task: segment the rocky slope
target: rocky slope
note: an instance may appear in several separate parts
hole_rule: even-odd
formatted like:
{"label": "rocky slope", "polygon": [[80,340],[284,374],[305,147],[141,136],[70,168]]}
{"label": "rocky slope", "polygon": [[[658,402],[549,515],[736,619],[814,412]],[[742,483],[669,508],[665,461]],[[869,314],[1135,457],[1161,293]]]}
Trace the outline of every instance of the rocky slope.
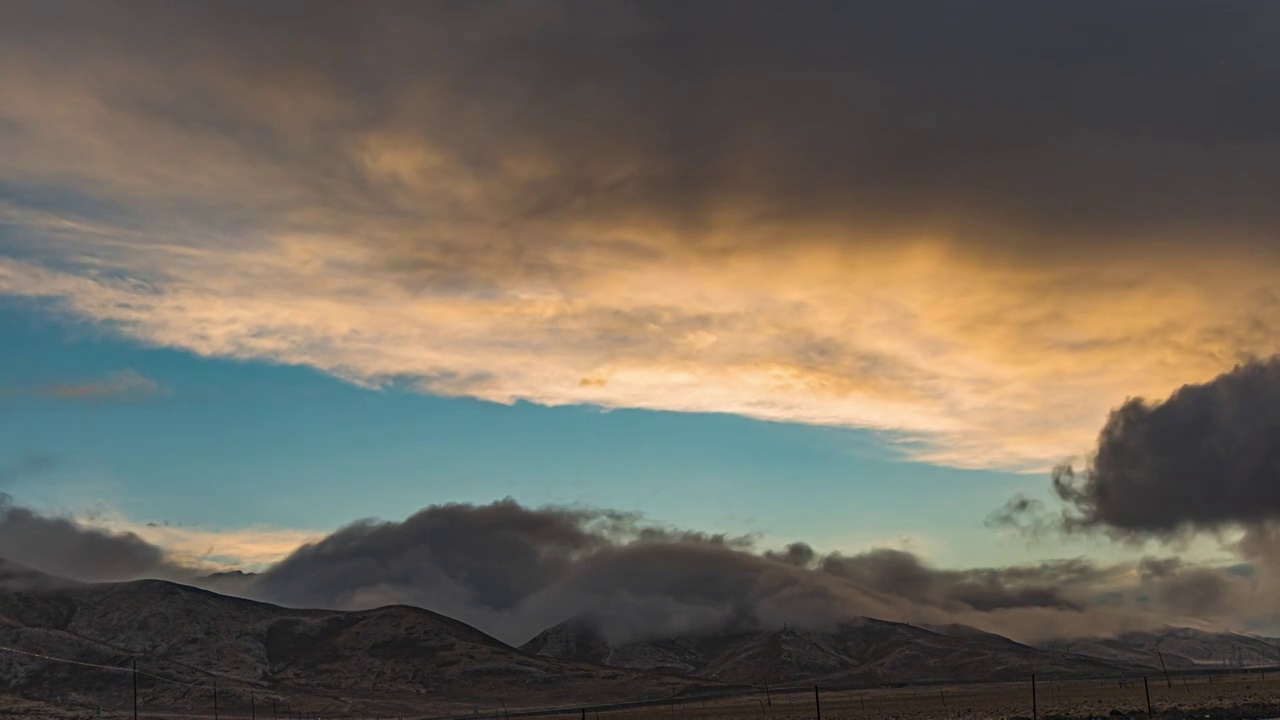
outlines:
{"label": "rocky slope", "polygon": [[[0,693],[69,706],[118,708],[132,703],[132,662],[137,659],[139,695],[143,708],[211,708],[215,682],[221,708],[230,714],[247,713],[251,700],[264,710],[270,705],[333,714],[395,714],[492,713],[508,707],[578,704],[647,697],[669,697],[693,685],[683,679],[526,655],[464,624],[416,607],[390,607],[360,612],[286,609],[156,580],[94,586],[69,583],[3,564],[0,578],[12,575],[15,583],[0,582],[0,667]],[[81,664],[50,661],[35,654],[73,660]]]}
{"label": "rocky slope", "polygon": [[678,674],[728,683],[783,683],[803,680],[829,683],[888,683],[912,681],[1021,679],[1033,672],[1049,675],[1083,675],[1116,671],[1117,664],[1066,652],[1046,652],[993,634],[959,626],[931,629],[867,618],[845,623],[827,631],[794,629],[737,631],[612,645],[597,630],[591,618],[575,618],[547,630],[521,647],[535,656],[597,663],[616,667]]}

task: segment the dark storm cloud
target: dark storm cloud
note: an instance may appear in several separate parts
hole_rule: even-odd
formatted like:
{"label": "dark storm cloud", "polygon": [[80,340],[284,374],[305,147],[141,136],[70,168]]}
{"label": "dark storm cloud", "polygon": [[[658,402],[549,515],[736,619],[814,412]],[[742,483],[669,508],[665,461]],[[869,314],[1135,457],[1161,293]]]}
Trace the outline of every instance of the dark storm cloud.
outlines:
{"label": "dark storm cloud", "polygon": [[619,518],[589,512],[559,509],[530,511],[509,500],[484,506],[453,505],[431,506],[400,522],[360,522],[346,527],[318,542],[304,546],[271,568],[258,582],[263,592],[281,601],[295,604],[319,601],[337,606],[359,601],[370,592],[404,592],[467,603],[489,610],[504,611],[564,576],[577,557],[607,543],[608,530]]}
{"label": "dark storm cloud", "polygon": [[191,576],[190,571],[169,559],[162,550],[131,533],[114,533],[87,527],[70,518],[45,515],[26,507],[15,505],[9,496],[0,493],[0,557],[38,571],[67,579],[91,582],[103,582],[149,578],[186,578]]}
{"label": "dark storm cloud", "polygon": [[82,581],[117,581],[144,578],[170,579],[226,593],[292,606],[361,609],[397,604],[417,605],[461,620],[514,644],[573,616],[591,622],[612,641],[785,626],[820,628],[862,616],[926,624],[964,624],[1026,640],[1108,634],[1201,616],[1239,625],[1256,618],[1260,601],[1276,584],[1254,567],[1218,568],[1150,557],[1137,568],[1069,560],[1000,568],[938,569],[907,552],[877,549],[856,555],[820,554],[802,542],[778,551],[757,551],[743,540],[657,527],[630,513],[572,508],[526,508],[510,500],[484,505],[431,505],[402,522],[360,521],[301,548],[263,573],[208,573],[179,563],[136,535],[92,529],[69,518],[47,516],[4,500],[0,513],[0,577],[29,584],[31,570]]}
{"label": "dark storm cloud", "polygon": [[421,605],[467,621],[507,639],[523,639],[570,615],[589,612],[612,636],[629,636],[647,627],[653,632],[761,621],[771,613],[787,614],[790,600],[825,597],[829,614],[837,603],[803,575],[747,552],[744,539],[646,526],[627,513],[556,508],[529,509],[509,500],[482,506],[452,505],[431,506],[400,522],[358,522],[297,551],[258,577],[253,593],[283,604],[337,607],[368,607],[394,602]]}
{"label": "dark storm cloud", "polygon": [[1100,435],[1096,453],[1078,476],[1069,466],[1056,471],[1053,488],[1072,511],[1066,521],[1071,528],[1105,530],[1123,534],[1168,536],[1183,530],[1218,529],[1238,524],[1253,525],[1280,518],[1280,358],[1247,363],[1202,385],[1186,385],[1162,402],[1151,403],[1139,398],[1129,400],[1111,413]]}
{"label": "dark storm cloud", "polygon": [[811,567],[820,555],[809,544],[802,542],[795,542],[787,545],[782,551],[766,551],[765,556],[771,559],[776,560],[800,567]]}
{"label": "dark storm cloud", "polygon": [[74,581],[47,574],[30,568],[6,558],[0,557],[0,590],[12,592],[34,592],[62,588],[76,585]]}
{"label": "dark storm cloud", "polygon": [[[317,171],[307,192],[324,192],[323,182],[352,182],[335,201],[353,209],[386,202],[338,156],[310,152],[306,143],[347,139],[371,129],[414,132],[443,150],[453,163],[491,179],[483,209],[485,221],[659,223],[697,241],[731,211],[763,228],[777,222],[841,229],[845,234],[942,232],[969,242],[1028,252],[1095,253],[1125,243],[1188,240],[1211,228],[1217,238],[1256,240],[1279,215],[1272,197],[1280,182],[1280,157],[1272,129],[1280,124],[1280,102],[1273,91],[1280,53],[1272,39],[1280,24],[1280,7],[1268,2],[1215,3],[1170,1],[1027,4],[1019,2],[778,3],[735,0],[722,2],[496,3],[237,3],[197,6],[145,2],[82,5],[77,12],[52,12],[45,3],[9,3],[3,38],[16,49],[58,44],[73,51],[65,62],[146,57],[149,79],[162,67],[193,70],[161,81],[172,88],[163,100],[122,87],[114,102],[149,120],[196,135],[222,134],[277,161]],[[505,168],[516,154],[543,162],[536,183],[518,181]],[[274,103],[248,85],[286,87],[297,103]],[[398,266],[429,274],[432,266],[404,256]]]}
{"label": "dark storm cloud", "polygon": [[987,611],[1009,608],[1042,607],[1082,610],[1085,603],[1067,596],[1072,587],[1105,579],[1101,571],[1082,561],[1064,561],[1029,567],[995,568],[979,568],[960,570],[941,570],[929,567],[912,553],[888,549],[880,549],[854,556],[829,555],[820,564],[822,570],[892,595],[940,605],[949,609],[968,608]]}
{"label": "dark storm cloud", "polygon": [[[1024,638],[1114,632],[1121,628],[1162,621],[1171,607],[1209,608],[1215,600],[1204,590],[1198,603],[1176,602],[1174,582],[1200,587],[1182,577],[1199,566],[1170,567],[1158,584],[1147,580],[1141,591],[1160,596],[1143,602],[1127,568],[1069,560],[1017,567],[952,570],[932,568],[907,551],[875,550],[856,555],[821,555],[804,543],[794,543],[779,551],[757,551],[741,539],[729,543],[717,536],[653,528],[632,514],[557,508],[527,508],[509,500],[482,506],[458,505],[429,506],[402,522],[360,522],[304,547],[254,579],[245,594],[286,605],[362,608],[397,602],[421,606],[464,620],[507,641],[519,642],[574,615],[588,618],[613,640],[785,625],[821,627],[860,615],[926,623],[959,622]],[[1120,617],[1093,602],[1106,591],[1131,615]]]}
{"label": "dark storm cloud", "polygon": [[1226,567],[1192,567],[1177,557],[1163,558],[1146,557],[1139,562],[1140,587],[1162,606],[1173,612],[1196,617],[1214,617],[1226,614],[1236,614],[1257,602],[1259,580],[1255,569],[1249,565]]}

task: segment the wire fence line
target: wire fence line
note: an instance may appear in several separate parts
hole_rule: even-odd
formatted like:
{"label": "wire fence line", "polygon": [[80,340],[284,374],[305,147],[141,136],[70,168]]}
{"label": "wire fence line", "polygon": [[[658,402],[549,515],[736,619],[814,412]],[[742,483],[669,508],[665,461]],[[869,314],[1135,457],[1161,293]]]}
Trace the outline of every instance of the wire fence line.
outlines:
{"label": "wire fence line", "polygon": [[[133,680],[132,691],[133,717],[138,718],[138,677],[147,678],[172,685],[212,693],[213,718],[218,718],[218,698],[220,693],[224,701],[228,695],[249,696],[251,708],[250,717],[257,717],[253,706],[255,697],[259,697],[271,704],[262,706],[264,711],[269,707],[272,717],[296,718],[303,720],[320,717],[315,713],[294,712],[293,704],[300,697],[305,700],[330,700],[328,696],[291,689],[286,691],[274,688],[240,688],[235,685],[244,683],[242,679],[222,677],[199,668],[159,658],[150,657],[143,653],[133,653],[124,648],[111,648],[131,657],[128,665],[113,665],[88,662],[60,657],[9,646],[0,645],[0,651],[67,665],[88,668],[127,675]],[[188,682],[137,669],[136,663],[142,659],[181,666],[191,671],[208,675],[210,679],[208,683]],[[40,702],[78,709],[85,706],[66,703],[50,703],[42,699]],[[217,683],[219,678],[234,684],[220,688]],[[282,707],[277,701],[285,697],[290,701]],[[102,706],[98,703],[95,707],[96,714],[101,715]]]}
{"label": "wire fence line", "polygon": [[[1268,667],[1155,671],[1148,676],[1121,673],[1040,678],[1038,701],[1034,674],[1026,681],[967,682],[943,679],[891,684],[862,683],[820,686],[806,683],[746,685],[698,694],[640,698],[622,702],[565,704],[509,710],[504,702],[495,699],[481,712],[477,703],[470,713],[429,716],[412,713],[413,717],[442,720],[562,717],[600,720],[601,712],[616,720],[659,718],[666,720],[724,720],[728,718],[770,718],[823,717],[823,706],[828,707],[827,718],[928,717],[955,717],[968,706],[993,704],[1006,709],[995,716],[1036,718],[1043,709],[1084,702],[1136,706],[1151,716],[1155,708],[1196,701],[1223,703],[1244,686],[1242,701],[1259,702],[1280,700],[1280,667]],[[271,716],[309,720],[348,718],[404,719],[399,713],[356,712],[358,705],[413,705],[413,698],[392,695],[380,700],[318,693],[296,688],[245,686],[244,680],[220,676],[174,661],[136,655],[128,665],[93,663],[2,645],[0,651],[52,662],[133,676],[134,713],[137,718],[137,678],[143,677],[181,687],[212,692],[212,717],[219,718],[219,678],[234,684],[222,687],[222,717],[266,717],[269,706]],[[135,668],[138,659],[175,664],[192,671],[209,674],[210,683],[188,682]],[[226,696],[249,697],[249,706],[227,713]],[[157,707],[146,715],[160,717],[174,714],[172,708]],[[294,704],[331,707],[328,710],[294,709]],[[61,706],[83,710],[87,705],[58,702]],[[333,713],[335,702],[346,707]],[[185,712],[183,717],[209,717]],[[1259,691],[1252,691],[1252,682],[1260,683]]]}

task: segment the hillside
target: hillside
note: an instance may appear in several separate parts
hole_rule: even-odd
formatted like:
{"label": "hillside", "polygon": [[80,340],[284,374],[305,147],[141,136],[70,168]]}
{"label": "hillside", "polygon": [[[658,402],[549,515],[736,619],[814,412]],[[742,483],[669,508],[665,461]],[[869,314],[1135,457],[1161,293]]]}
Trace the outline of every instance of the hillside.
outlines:
{"label": "hillside", "polygon": [[1229,632],[1213,632],[1190,628],[1170,628],[1160,632],[1130,632],[1115,638],[1089,638],[1057,641],[1043,644],[1042,649],[1088,656],[1109,662],[1160,668],[1161,657],[1169,670],[1176,670],[1274,666],[1280,663],[1280,644],[1276,640]]}
{"label": "hillside", "polygon": [[[250,692],[261,707],[271,704],[332,714],[384,713],[425,714],[501,710],[502,705],[522,707],[598,702],[647,697],[668,697],[691,686],[681,679],[526,655],[469,626],[423,609],[397,606],[359,612],[286,609],[156,580],[94,586],[66,583],[6,565],[23,583],[0,583],[0,644],[11,650],[0,653],[0,693],[69,705],[123,707],[131,702],[130,662],[138,658],[140,700],[145,708],[211,707],[215,680],[223,710],[248,709]],[[69,659],[112,669],[53,662],[13,650]]]}
{"label": "hillside", "polygon": [[672,673],[728,683],[776,683],[810,680],[832,683],[884,683],[937,680],[992,680],[1021,678],[1032,672],[1062,675],[1114,672],[1116,664],[1068,653],[1050,653],[992,634],[958,626],[931,629],[867,618],[845,623],[827,631],[796,629],[739,631],[611,645],[588,618],[574,618],[545,631],[521,647],[536,656],[597,663],[614,667]]}

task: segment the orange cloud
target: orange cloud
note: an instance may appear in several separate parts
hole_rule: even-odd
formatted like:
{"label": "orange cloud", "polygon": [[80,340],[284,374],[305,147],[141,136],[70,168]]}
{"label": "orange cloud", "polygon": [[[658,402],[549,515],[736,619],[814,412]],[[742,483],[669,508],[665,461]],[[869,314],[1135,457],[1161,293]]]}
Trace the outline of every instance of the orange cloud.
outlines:
{"label": "orange cloud", "polygon": [[[0,156],[0,183],[91,199],[70,209],[13,201],[0,214],[9,231],[0,263],[0,294],[43,300],[141,342],[200,354],[305,365],[372,388],[407,377],[420,391],[492,400],[738,414],[763,420],[887,430],[913,458],[959,466],[1040,469],[1087,450],[1108,409],[1132,395],[1163,396],[1183,383],[1207,380],[1247,357],[1279,352],[1278,249],[1257,230],[1275,225],[1267,183],[1242,175],[1235,145],[1186,142],[1177,110],[1226,103],[1220,87],[1198,87],[1198,73],[1163,72],[1132,93],[1115,67],[1151,58],[1137,34],[1103,74],[1093,62],[1019,63],[1028,44],[987,43],[979,55],[945,32],[921,46],[879,40],[918,32],[920,20],[850,25],[880,28],[864,45],[840,36],[838,57],[851,48],[912,48],[910,56],[862,58],[844,75],[804,52],[826,35],[801,13],[741,13],[741,35],[690,21],[677,33],[642,7],[584,17],[585,29],[552,12],[435,15],[427,6],[388,25],[370,17],[356,41],[339,9],[243,36],[234,16],[210,23],[173,6],[141,21],[102,7],[88,23],[15,16],[0,50],[0,131],[15,139]],[[1113,111],[1084,133],[1064,130],[1057,118],[1001,99],[1021,97],[1023,65],[1066,108],[1109,96]],[[706,94],[669,105],[679,78],[645,74],[668,60],[645,55],[652,36],[700,43],[681,72]],[[991,103],[954,102],[966,93],[888,93],[902,66]],[[1209,23],[1222,64],[1234,63],[1240,89],[1253,77],[1235,35]],[[343,42],[370,74],[352,79],[325,64]],[[744,56],[735,40],[749,29],[776,39]],[[1246,142],[1256,129],[1213,125],[1207,129]],[[946,44],[989,71],[947,61]],[[1138,21],[1117,9],[1107,28]],[[512,43],[528,31],[556,41]],[[1253,114],[1214,112],[1204,124]],[[1077,24],[1036,23],[1033,32]]]}

